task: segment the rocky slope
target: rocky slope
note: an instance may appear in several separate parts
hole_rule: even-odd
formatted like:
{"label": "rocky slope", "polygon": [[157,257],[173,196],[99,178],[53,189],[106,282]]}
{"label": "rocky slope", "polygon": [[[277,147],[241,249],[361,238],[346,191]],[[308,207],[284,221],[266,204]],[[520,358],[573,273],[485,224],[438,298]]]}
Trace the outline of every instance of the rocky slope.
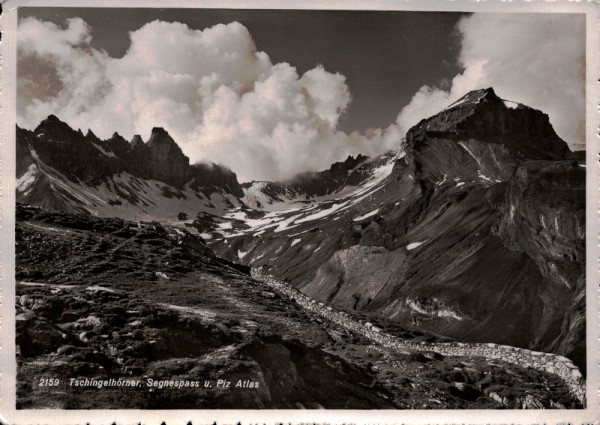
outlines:
{"label": "rocky slope", "polygon": [[[201,239],[183,230],[154,223],[142,223],[47,211],[18,205],[17,209],[16,248],[16,334],[18,371],[17,408],[103,408],[542,408],[581,407],[581,403],[572,393],[567,383],[555,373],[539,372],[501,360],[490,360],[484,353],[462,356],[459,352],[448,356],[429,351],[427,344],[448,342],[447,338],[403,328],[387,320],[376,320],[379,331],[399,334],[412,348],[395,348],[379,342],[363,329],[346,326],[364,319],[360,314],[345,324],[307,308],[286,290],[281,291],[249,276],[248,268],[217,258]],[[41,386],[38,381],[45,376],[61,380],[56,386]],[[233,383],[230,388],[216,386],[219,379]],[[101,389],[84,382],[108,382]],[[132,386],[110,384],[127,381]],[[187,381],[199,386],[180,386]]]}
{"label": "rocky slope", "polygon": [[420,122],[408,132],[403,152],[380,159],[379,165],[354,189],[289,210],[260,213],[237,208],[224,217],[230,221],[213,229],[211,247],[228,258],[259,268],[289,282],[308,296],[350,312],[360,312],[470,342],[493,342],[566,355],[585,370],[585,169],[575,161],[566,144],[556,135],[545,113],[498,98],[491,88],[470,93],[435,116]]}
{"label": "rocky slope", "polygon": [[130,143],[116,133],[110,139],[101,140],[90,131],[85,135],[51,115],[33,131],[17,128],[17,201],[59,211],[82,212],[105,217],[142,218],[176,220],[180,212],[193,218],[199,211],[212,211],[217,214],[224,209],[241,204],[238,199],[243,193],[234,173],[224,167],[212,164],[200,164],[190,165],[189,160],[164,129],[155,127],[148,142],[144,143],[140,136],[135,136]]}

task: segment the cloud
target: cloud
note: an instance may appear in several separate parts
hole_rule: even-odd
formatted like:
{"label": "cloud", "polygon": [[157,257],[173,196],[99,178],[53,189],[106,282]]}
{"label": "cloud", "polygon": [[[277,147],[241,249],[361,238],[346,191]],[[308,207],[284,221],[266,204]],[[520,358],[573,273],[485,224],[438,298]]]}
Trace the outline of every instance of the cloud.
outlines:
{"label": "cloud", "polygon": [[[258,51],[248,30],[239,23],[221,24],[199,31],[179,23],[151,22],[130,34],[131,44],[123,58],[115,59],[90,47],[91,29],[82,19],[70,19],[65,28],[30,18],[19,22],[19,63],[19,76],[22,87],[18,123],[30,129],[52,112],[75,127],[90,128],[99,136],[106,138],[116,131],[129,138],[138,133],[147,138],[153,126],[165,127],[192,161],[209,160],[227,165],[237,173],[241,180],[289,178],[298,172],[328,168],[332,163],[360,153],[378,154],[398,146],[401,138],[393,129],[373,131],[368,137],[354,133],[350,135],[337,130],[339,117],[351,102],[351,95],[344,76],[326,71],[321,65],[301,75],[288,63],[272,64],[267,53]],[[36,74],[33,64],[54,67],[60,88],[59,93],[41,95],[43,77]]]}
{"label": "cloud", "polygon": [[111,60],[105,53],[87,48],[91,39],[89,26],[80,18],[68,19],[67,28],[63,29],[51,23],[41,22],[35,19],[25,19],[20,22],[18,33],[18,87],[27,89],[18,91],[17,100],[18,122],[30,126],[35,125],[47,115],[57,112],[66,117],[72,117],[93,106],[95,102],[110,87],[110,82],[106,77],[106,69]]}
{"label": "cloud", "polygon": [[462,35],[462,47],[459,59],[465,71],[453,78],[450,90],[445,90],[424,85],[414,96],[412,100],[399,114],[397,122],[404,132],[422,119],[434,114],[459,98],[470,90],[492,86],[500,97],[526,104],[547,113],[557,133],[570,144],[585,143],[585,16],[570,14],[474,14],[459,21],[458,29]]}

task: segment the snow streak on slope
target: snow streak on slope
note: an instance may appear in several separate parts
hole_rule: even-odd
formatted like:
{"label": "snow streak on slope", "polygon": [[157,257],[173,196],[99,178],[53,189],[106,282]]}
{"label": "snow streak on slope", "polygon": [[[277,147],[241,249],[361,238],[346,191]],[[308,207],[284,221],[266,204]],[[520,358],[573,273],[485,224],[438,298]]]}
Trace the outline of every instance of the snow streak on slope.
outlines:
{"label": "snow streak on slope", "polygon": [[360,216],[353,219],[353,221],[361,221],[367,218],[374,216],[379,212],[379,208]]}
{"label": "snow streak on slope", "polygon": [[278,233],[306,223],[315,222],[348,210],[380,189],[384,181],[391,173],[396,160],[405,156],[401,155],[390,155],[385,163],[373,169],[371,175],[361,186],[355,187],[347,186],[341,191],[336,193],[314,198],[307,202],[283,202],[277,208],[288,207],[283,210],[266,212],[261,218],[251,218],[252,212],[240,207],[232,209],[221,218],[226,222],[234,222],[238,224],[233,232],[221,225],[217,231],[224,237],[228,238],[251,234],[258,236],[268,230]]}

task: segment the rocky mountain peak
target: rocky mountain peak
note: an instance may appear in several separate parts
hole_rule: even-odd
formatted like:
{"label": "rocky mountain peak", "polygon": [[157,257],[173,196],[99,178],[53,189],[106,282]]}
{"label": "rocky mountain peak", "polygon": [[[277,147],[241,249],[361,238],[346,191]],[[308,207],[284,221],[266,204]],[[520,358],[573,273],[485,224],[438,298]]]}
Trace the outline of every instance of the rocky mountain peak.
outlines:
{"label": "rocky mountain peak", "polygon": [[338,162],[331,165],[331,170],[351,170],[363,162],[368,159],[368,157],[359,153],[356,157],[350,155],[342,162]]}
{"label": "rocky mountain peak", "polygon": [[460,106],[475,105],[482,103],[495,102],[502,101],[496,94],[493,88],[489,87],[484,89],[474,90],[468,93],[450,105],[447,109]]}
{"label": "rocky mountain peak", "polygon": [[34,133],[37,137],[43,135],[48,139],[53,140],[59,140],[67,142],[78,141],[83,138],[82,134],[74,130],[67,124],[54,115],[50,115],[45,119],[35,128]]}
{"label": "rocky mountain peak", "polygon": [[471,140],[477,140],[484,143],[502,145],[528,159],[571,159],[572,154],[568,146],[556,133],[550,123],[548,115],[540,111],[512,101],[501,99],[491,87],[470,92],[437,114],[420,122],[407,132],[407,145],[413,148],[426,139],[449,139],[459,142]]}
{"label": "rocky mountain peak", "polygon": [[136,134],[136,136],[135,134],[130,142],[130,145],[133,147],[145,145],[143,140],[139,134]]}
{"label": "rocky mountain peak", "polygon": [[555,132],[546,113],[518,103],[500,98],[491,87],[470,92],[435,115],[420,122],[409,130],[406,137],[406,154],[416,176],[421,183],[428,181],[435,184],[441,181],[507,181],[519,163],[528,160],[551,160],[572,159],[573,155],[568,146]]}
{"label": "rocky mountain peak", "polygon": [[43,123],[63,123],[56,115],[52,114],[50,114],[46,119],[41,122]]}
{"label": "rocky mountain peak", "polygon": [[[75,130],[52,114],[40,123],[34,132],[17,127],[16,136],[17,158],[17,178],[22,176],[35,164],[41,164],[33,180],[29,178],[26,190],[17,191],[19,202],[66,211],[77,211],[96,214],[100,209],[105,214],[118,214],[119,207],[125,204],[135,210],[149,206],[140,198],[148,195],[140,185],[143,180],[154,180],[150,186],[142,185],[157,195],[156,201],[150,201],[155,212],[161,217],[165,214],[164,198],[176,197],[187,202],[188,208],[194,203],[190,196],[198,197],[198,208],[215,208],[212,204],[203,202],[204,198],[214,194],[224,199],[230,195],[242,197],[243,193],[236,176],[232,171],[220,166],[200,167],[191,166],[189,160],[166,130],[156,126],[148,143],[144,143],[140,135],[135,135],[130,143],[116,132],[108,139],[100,139],[89,129],[85,135]],[[96,192],[101,185],[106,185],[104,195],[112,198],[101,201]],[[63,184],[54,187],[48,183],[54,179],[62,180]],[[190,183],[191,189],[185,184]]]}
{"label": "rocky mountain peak", "polygon": [[189,161],[188,157],[184,155],[181,149],[167,131],[160,127],[154,127],[152,130],[151,136],[146,145],[149,149],[151,153],[151,160],[160,162],[167,161],[174,161],[184,163],[186,167],[189,166]]}
{"label": "rocky mountain peak", "polygon": [[85,138],[92,142],[97,143],[98,143],[101,141],[95,134],[91,129],[88,129],[87,134],[86,132]]}
{"label": "rocky mountain peak", "polygon": [[132,152],[131,161],[132,165],[138,174],[146,178],[151,178],[162,181],[176,186],[180,186],[186,183],[192,176],[189,159],[165,129],[161,127],[154,127],[147,143],[145,143],[140,136],[136,134],[131,141],[131,144],[127,143]]}
{"label": "rocky mountain peak", "polygon": [[125,157],[131,148],[129,142],[121,136],[118,132],[114,132],[111,138],[107,140],[104,144],[108,149],[114,153],[119,157]]}
{"label": "rocky mountain peak", "polygon": [[164,128],[160,127],[154,127],[151,132],[150,140],[149,138],[148,142],[148,146],[151,147],[155,145],[164,144],[173,145],[178,146],[174,140]]}

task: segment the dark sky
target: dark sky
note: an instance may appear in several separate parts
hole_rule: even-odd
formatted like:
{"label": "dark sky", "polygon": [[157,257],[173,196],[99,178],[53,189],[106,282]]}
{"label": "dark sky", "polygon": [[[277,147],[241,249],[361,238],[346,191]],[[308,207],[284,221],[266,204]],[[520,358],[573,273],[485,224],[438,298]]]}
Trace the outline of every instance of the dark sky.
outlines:
{"label": "dark sky", "polygon": [[205,9],[57,8],[19,8],[19,18],[32,16],[64,26],[69,17],[81,17],[92,27],[92,47],[103,49],[113,57],[122,57],[129,46],[129,31],[134,31],[148,22],[158,19],[169,22],[182,22],[194,29],[203,29],[219,23],[240,22],[246,26],[255,40],[258,49],[267,53],[273,63],[288,62],[297,68],[300,74],[320,64],[328,71],[345,75],[353,97],[352,105],[340,121],[340,129],[347,131],[362,130],[371,127],[384,127],[393,122],[402,108],[423,84],[438,85],[456,75],[460,70],[455,61],[460,49],[459,35],[454,28],[462,14],[454,13],[368,11],[328,11]]}

